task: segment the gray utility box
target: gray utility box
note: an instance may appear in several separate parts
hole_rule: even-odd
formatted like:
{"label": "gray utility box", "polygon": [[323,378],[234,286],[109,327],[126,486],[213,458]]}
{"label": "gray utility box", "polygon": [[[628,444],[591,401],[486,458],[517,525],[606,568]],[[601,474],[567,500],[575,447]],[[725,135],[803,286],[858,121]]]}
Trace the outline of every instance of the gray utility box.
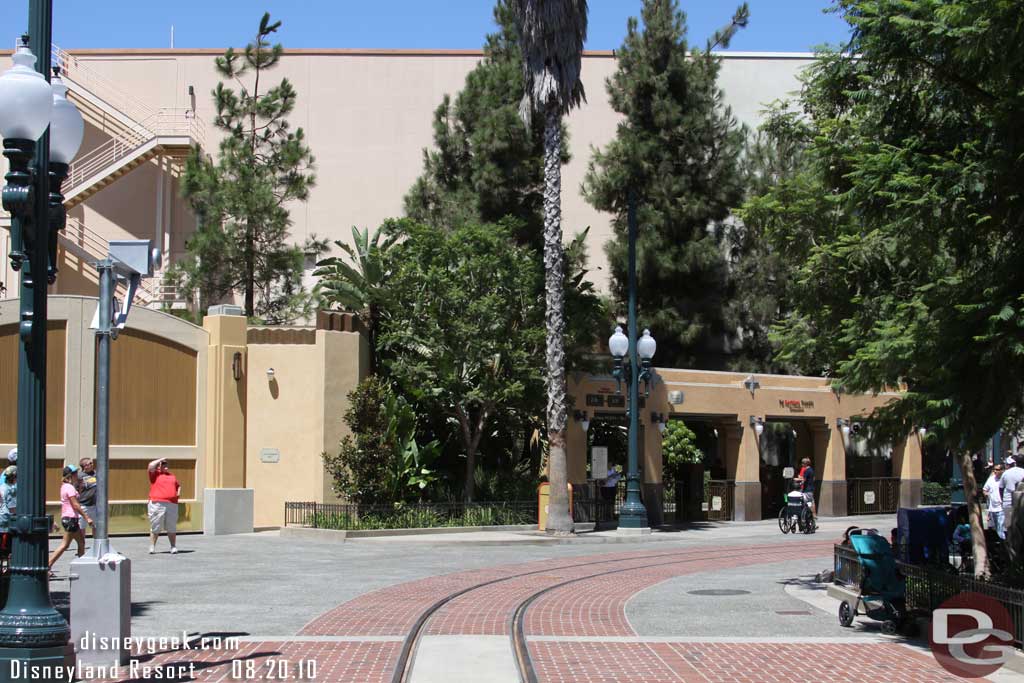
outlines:
{"label": "gray utility box", "polygon": [[[71,561],[71,642],[76,648],[78,661],[85,665],[126,665],[129,657],[128,649],[117,645],[126,643],[131,635],[131,563],[128,557],[112,552],[98,558],[89,554]],[[118,644],[113,647],[103,643],[100,639]]]}

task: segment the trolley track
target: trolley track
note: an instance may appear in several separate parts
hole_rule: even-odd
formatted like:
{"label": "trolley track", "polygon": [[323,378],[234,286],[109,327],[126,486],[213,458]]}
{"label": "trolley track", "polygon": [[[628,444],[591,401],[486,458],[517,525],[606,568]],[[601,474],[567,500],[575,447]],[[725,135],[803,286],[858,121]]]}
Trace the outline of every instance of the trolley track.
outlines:
{"label": "trolley track", "polygon": [[680,564],[688,564],[701,561],[748,557],[754,552],[771,556],[785,557],[793,549],[772,544],[764,546],[744,547],[741,551],[715,550],[696,555],[700,551],[694,549],[621,558],[599,559],[556,567],[549,567],[505,576],[475,584],[449,594],[436,601],[421,613],[405,638],[391,679],[391,683],[410,683],[416,649],[428,623],[444,606],[456,599],[477,590],[526,577],[589,566],[641,561],[647,559],[665,561],[612,569],[571,578],[533,591],[526,597],[518,602],[512,610],[507,623],[513,653],[521,683],[539,683],[528,649],[524,623],[528,609],[539,598],[557,589],[582,581],[604,576]]}

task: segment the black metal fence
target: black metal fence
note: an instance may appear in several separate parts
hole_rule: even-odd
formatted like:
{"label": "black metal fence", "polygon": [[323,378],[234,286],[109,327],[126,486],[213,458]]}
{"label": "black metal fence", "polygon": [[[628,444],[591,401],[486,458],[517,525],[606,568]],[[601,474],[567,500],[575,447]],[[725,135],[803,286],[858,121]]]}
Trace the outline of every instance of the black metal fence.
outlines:
{"label": "black metal fence", "polygon": [[906,590],[907,604],[909,608],[931,611],[937,608],[946,600],[963,592],[975,592],[995,599],[1007,609],[1013,622],[1015,642],[1018,648],[1024,646],[1024,591],[936,568],[897,562],[898,567],[906,579]]}
{"label": "black metal fence", "polygon": [[900,478],[853,478],[847,480],[848,504],[848,515],[884,514],[897,512],[899,505],[899,498]]}
{"label": "black metal fence", "polygon": [[712,521],[731,521],[734,517],[734,502],[735,480],[710,480],[706,488],[707,520]]}
{"label": "black metal fence", "polygon": [[616,516],[616,497],[617,489],[602,487],[596,482],[587,482],[586,484],[573,484],[573,506],[572,513],[573,521],[577,523],[594,523],[596,527],[609,526],[613,524]]}
{"label": "black metal fence", "polygon": [[537,501],[464,502],[375,505],[337,504],[309,502],[285,502],[285,526],[302,526],[316,528],[344,530],[361,530],[515,525],[534,524],[538,522]]}

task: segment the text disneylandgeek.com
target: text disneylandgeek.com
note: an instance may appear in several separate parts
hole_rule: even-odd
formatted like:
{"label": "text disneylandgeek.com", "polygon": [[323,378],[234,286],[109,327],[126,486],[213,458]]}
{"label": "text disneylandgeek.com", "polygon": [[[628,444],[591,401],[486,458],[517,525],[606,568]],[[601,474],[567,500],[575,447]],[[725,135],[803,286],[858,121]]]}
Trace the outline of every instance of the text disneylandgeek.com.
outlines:
{"label": "text disneylandgeek.com", "polygon": [[[155,663],[133,659],[126,664],[119,663],[115,653],[111,664],[87,664],[77,660],[75,665],[39,666],[16,660],[10,662],[9,680],[16,681],[52,680],[59,681],[92,681],[106,679],[181,681],[194,680],[198,670],[211,664],[197,661],[172,661],[165,663]],[[128,649],[135,657],[182,652],[216,651],[226,653],[240,650],[241,644],[237,638],[191,637],[185,632],[171,637],[130,637],[122,639],[97,635],[86,631],[76,645],[77,652],[98,651],[117,653]],[[247,680],[312,681],[316,679],[317,663],[315,659],[252,658],[247,656],[230,659],[227,680]]]}

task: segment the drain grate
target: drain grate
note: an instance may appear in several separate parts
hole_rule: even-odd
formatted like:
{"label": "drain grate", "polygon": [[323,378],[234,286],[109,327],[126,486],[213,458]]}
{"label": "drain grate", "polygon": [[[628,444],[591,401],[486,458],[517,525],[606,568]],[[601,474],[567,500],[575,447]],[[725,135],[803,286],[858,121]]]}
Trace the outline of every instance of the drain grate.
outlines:
{"label": "drain grate", "polygon": [[702,596],[731,596],[746,595],[751,593],[751,591],[736,589],[702,589],[689,591],[688,594]]}

